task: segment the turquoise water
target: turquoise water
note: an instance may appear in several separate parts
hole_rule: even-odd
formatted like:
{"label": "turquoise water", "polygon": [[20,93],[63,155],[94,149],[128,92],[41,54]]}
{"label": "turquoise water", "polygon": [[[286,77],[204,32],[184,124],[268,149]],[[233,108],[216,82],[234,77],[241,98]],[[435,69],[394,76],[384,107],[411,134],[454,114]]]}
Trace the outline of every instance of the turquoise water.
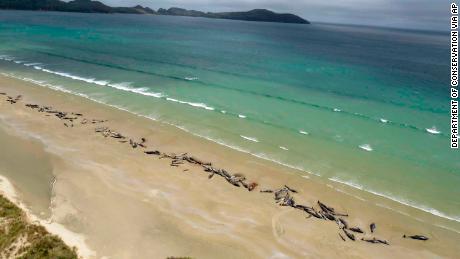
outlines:
{"label": "turquoise water", "polygon": [[449,149],[449,35],[445,33],[411,31],[321,24],[301,25],[247,22],[185,17],[172,17],[1,11],[0,16],[0,73],[63,91],[68,91],[160,121],[174,125],[192,133],[245,152],[303,170],[302,174],[313,174],[385,197],[455,222],[460,222],[460,157],[458,151]]}

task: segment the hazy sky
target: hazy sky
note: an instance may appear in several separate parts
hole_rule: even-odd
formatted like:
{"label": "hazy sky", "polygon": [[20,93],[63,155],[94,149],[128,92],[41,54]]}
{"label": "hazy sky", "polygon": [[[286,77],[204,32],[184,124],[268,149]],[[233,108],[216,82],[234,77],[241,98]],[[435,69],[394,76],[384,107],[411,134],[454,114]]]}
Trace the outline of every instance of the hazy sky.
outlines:
{"label": "hazy sky", "polygon": [[100,0],[105,3],[114,6],[131,6],[139,4],[156,9],[161,7],[165,8],[172,7],[179,7],[207,11],[224,11],[247,10],[255,8],[264,8],[279,12],[291,12],[311,21],[384,26],[390,27],[411,28],[415,28],[433,30],[449,30],[450,0]]}

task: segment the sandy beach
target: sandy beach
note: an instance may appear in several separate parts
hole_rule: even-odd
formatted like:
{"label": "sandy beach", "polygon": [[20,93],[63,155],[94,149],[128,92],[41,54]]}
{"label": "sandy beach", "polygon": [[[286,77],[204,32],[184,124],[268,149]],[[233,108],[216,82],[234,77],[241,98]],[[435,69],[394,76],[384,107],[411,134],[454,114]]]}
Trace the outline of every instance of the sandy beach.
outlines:
{"label": "sandy beach", "polygon": [[[166,125],[88,100],[82,97],[60,92],[2,76],[0,80],[0,91],[12,97],[22,96],[17,103],[9,104],[6,95],[0,95],[0,138],[2,145],[0,174],[10,182],[15,194],[15,201],[22,204],[52,232],[61,236],[69,245],[76,246],[84,258],[165,258],[169,256],[189,256],[193,258],[396,258],[455,258],[459,252],[460,234],[450,229],[452,222],[421,211],[402,206],[399,212],[385,208],[391,201],[359,192],[336,183],[326,182],[314,176],[303,177],[295,170],[233,150]],[[349,225],[360,227],[365,233],[354,233],[356,241],[350,240],[334,221],[318,219],[290,206],[281,206],[275,202],[273,193],[262,193],[261,190],[277,190],[285,185],[296,190],[292,195],[296,203],[317,207],[318,199],[341,213],[350,215],[346,218]],[[258,186],[252,191],[232,185],[222,177],[216,176],[210,178],[200,165],[185,163],[171,166],[171,159],[155,155],[145,155],[146,150],[158,150],[167,154],[181,154],[186,153],[232,173],[244,175],[248,183],[256,182]],[[56,110],[82,114],[81,118],[70,124],[51,114],[26,107],[26,103],[49,106]],[[107,127],[139,142],[144,138],[146,147],[133,148],[128,144],[94,131],[99,127]],[[410,235],[420,234],[429,237],[428,242],[402,238],[403,234]],[[365,242],[360,239],[375,238],[388,241],[389,245]],[[375,233],[370,233],[369,226],[372,222],[376,224]],[[108,121],[91,123],[92,119]],[[86,118],[89,122],[82,125],[82,118]]]}

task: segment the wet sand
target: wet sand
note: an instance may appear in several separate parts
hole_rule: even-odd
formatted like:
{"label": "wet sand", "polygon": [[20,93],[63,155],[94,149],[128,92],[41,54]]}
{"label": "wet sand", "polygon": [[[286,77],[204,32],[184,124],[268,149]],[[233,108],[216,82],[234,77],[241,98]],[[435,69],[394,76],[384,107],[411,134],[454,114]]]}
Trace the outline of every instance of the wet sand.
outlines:
{"label": "wet sand", "polygon": [[[13,79],[0,76],[0,91],[12,96],[23,95],[22,100],[15,104],[9,104],[4,96],[0,96],[0,120],[2,139],[16,140],[7,143],[35,143],[28,147],[2,143],[2,160],[11,152],[24,157],[28,167],[12,163],[9,158],[1,163],[8,164],[8,173],[1,173],[13,184],[20,200],[36,215],[40,210],[34,208],[36,201],[28,197],[36,196],[43,200],[50,199],[49,215],[40,215],[49,222],[57,223],[73,233],[85,237],[85,244],[92,252],[85,252],[85,257],[134,258],[165,258],[169,256],[190,256],[196,258],[315,258],[321,257],[362,258],[412,257],[419,258],[447,257],[455,258],[459,252],[460,234],[431,224],[449,226],[451,222],[414,209],[401,207],[401,212],[410,214],[411,218],[381,206],[399,207],[389,201],[349,189],[338,184],[327,183],[313,176],[308,179],[301,176],[300,172],[233,150],[191,135],[173,127],[90,101],[81,97],[55,91]],[[177,167],[171,166],[171,160],[145,155],[142,148],[135,149],[112,138],[106,138],[93,130],[101,126],[106,126],[134,139],[146,138],[147,149],[178,154],[185,152],[231,172],[244,174],[248,180],[257,182],[259,186],[252,192],[232,185],[220,177],[208,178],[202,167],[185,163]],[[319,200],[350,216],[346,218],[350,225],[361,227],[367,234],[357,235],[358,241],[343,241],[337,233],[342,233],[335,222],[306,217],[306,213],[288,206],[280,206],[274,202],[273,193],[259,193],[263,189],[277,189],[286,185],[298,190],[293,195],[297,203],[312,206]],[[76,121],[73,127],[66,127],[61,119],[24,107],[28,103],[50,106],[57,110],[80,113],[90,119],[107,119],[104,123],[82,125]],[[35,175],[43,170],[43,181],[54,179],[49,185],[38,182],[26,183],[20,179],[26,175]],[[403,240],[402,234],[422,234],[431,238],[427,241]],[[375,244],[360,241],[361,237],[377,237],[388,241],[391,245]],[[376,233],[370,235],[368,225],[374,221],[377,225]],[[358,199],[352,196],[357,194],[365,200]],[[338,187],[351,195],[337,191]],[[37,159],[25,158],[33,156],[32,149]]]}
{"label": "wet sand", "polygon": [[30,138],[22,138],[14,133],[14,129],[10,128],[4,128],[9,126],[0,124],[0,142],[3,147],[9,147],[0,152],[0,174],[7,178],[14,178],[19,192],[23,194],[22,199],[26,200],[34,214],[44,218],[50,217],[50,213],[49,208],[52,195],[51,185],[53,181],[53,168],[51,159],[53,159],[52,155],[44,151],[44,147],[41,142]]}

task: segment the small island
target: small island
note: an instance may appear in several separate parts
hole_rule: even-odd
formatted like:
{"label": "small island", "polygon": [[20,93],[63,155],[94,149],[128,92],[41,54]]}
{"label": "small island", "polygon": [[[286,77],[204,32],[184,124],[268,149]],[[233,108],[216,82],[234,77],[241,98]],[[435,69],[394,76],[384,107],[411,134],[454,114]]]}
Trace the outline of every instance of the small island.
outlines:
{"label": "small island", "polygon": [[283,14],[264,9],[256,9],[244,12],[205,12],[174,7],[167,9],[160,8],[156,11],[150,8],[137,5],[133,7],[110,7],[98,1],[84,0],[77,0],[66,2],[59,0],[0,0],[0,9],[13,10],[57,11],[62,12],[97,13],[114,13],[137,14],[163,15],[180,16],[201,17],[217,19],[225,19],[251,21],[264,22],[289,23],[300,24],[309,24],[310,22],[296,15],[287,13]]}

